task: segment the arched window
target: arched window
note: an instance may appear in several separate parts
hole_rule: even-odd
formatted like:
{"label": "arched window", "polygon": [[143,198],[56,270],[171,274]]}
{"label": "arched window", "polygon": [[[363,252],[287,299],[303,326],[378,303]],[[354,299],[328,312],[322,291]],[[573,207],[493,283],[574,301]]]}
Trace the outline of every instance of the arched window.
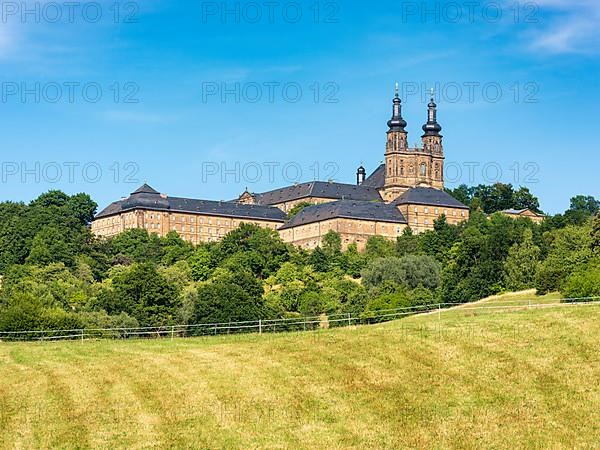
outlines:
{"label": "arched window", "polygon": [[426,165],[425,163],[421,163],[420,168],[420,175],[422,176],[426,176],[427,168],[426,170]]}
{"label": "arched window", "polygon": [[435,152],[439,152],[440,151],[440,147],[439,143],[435,143]]}

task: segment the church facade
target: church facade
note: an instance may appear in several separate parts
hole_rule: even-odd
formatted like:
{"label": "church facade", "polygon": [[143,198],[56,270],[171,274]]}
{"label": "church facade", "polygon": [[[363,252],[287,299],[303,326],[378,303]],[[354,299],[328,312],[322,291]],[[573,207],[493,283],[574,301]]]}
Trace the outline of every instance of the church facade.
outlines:
{"label": "church facade", "polygon": [[[361,250],[370,236],[378,235],[395,240],[408,226],[417,233],[432,229],[435,220],[444,214],[450,224],[456,224],[469,218],[469,208],[444,191],[444,156],[442,128],[437,121],[437,106],[432,98],[428,106],[426,123],[422,126],[421,147],[409,148],[408,143],[407,123],[402,116],[401,102],[397,89],[393,104],[392,118],[388,122],[384,162],[368,177],[364,167],[358,167],[355,184],[316,181],[289,186],[262,193],[244,192],[236,201],[224,202],[173,197],[162,194],[145,184],[125,199],[113,203],[98,214],[92,224],[92,231],[99,236],[110,237],[132,228],[142,228],[162,236],[174,230],[184,239],[194,243],[216,241],[243,223],[251,223],[278,231],[284,241],[306,248],[314,248],[320,245],[324,235],[331,230],[340,233],[344,247],[355,242]],[[287,216],[291,210],[300,203],[310,204],[292,217]]]}

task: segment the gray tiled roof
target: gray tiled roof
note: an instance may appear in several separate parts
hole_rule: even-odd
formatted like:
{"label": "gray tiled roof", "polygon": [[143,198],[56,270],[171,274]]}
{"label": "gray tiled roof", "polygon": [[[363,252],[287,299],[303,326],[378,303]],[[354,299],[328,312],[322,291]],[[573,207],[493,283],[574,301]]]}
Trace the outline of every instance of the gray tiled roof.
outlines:
{"label": "gray tiled roof", "polygon": [[368,178],[366,178],[362,185],[364,187],[374,188],[378,189],[383,187],[385,183],[385,164],[381,164]]}
{"label": "gray tiled roof", "polygon": [[148,186],[144,185],[133,193],[126,199],[115,202],[96,215],[97,219],[136,209],[149,209],[163,211],[182,212],[229,217],[270,220],[282,222],[287,221],[287,215],[278,208],[265,206],[240,204],[236,203],[161,196],[158,192]]}
{"label": "gray tiled roof", "polygon": [[310,197],[331,199],[365,201],[382,201],[381,197],[377,189],[365,186],[332,182],[314,181],[290,186],[259,194],[253,195],[259,205],[272,205],[281,203]]}
{"label": "gray tiled roof", "polygon": [[280,229],[285,229],[306,224],[313,223],[335,218],[347,218],[363,220],[389,222],[403,224],[407,223],[406,219],[398,209],[392,205],[379,202],[342,200],[338,201],[316,205],[305,208],[282,227]]}
{"label": "gray tiled roof", "polygon": [[449,194],[442,190],[428,187],[415,187],[417,188],[412,188],[402,194],[392,202],[393,205],[410,204],[418,204],[434,206],[439,206],[464,209],[470,209],[465,205],[457,200]]}

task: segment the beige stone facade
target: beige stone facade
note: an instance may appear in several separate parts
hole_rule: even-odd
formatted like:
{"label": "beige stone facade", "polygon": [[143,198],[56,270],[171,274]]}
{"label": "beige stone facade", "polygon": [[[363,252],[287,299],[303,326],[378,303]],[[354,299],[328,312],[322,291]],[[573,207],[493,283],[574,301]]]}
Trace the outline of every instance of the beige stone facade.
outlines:
{"label": "beige stone facade", "polygon": [[363,251],[370,236],[382,236],[388,239],[393,240],[400,236],[406,227],[405,224],[344,218],[335,218],[318,222],[310,223],[280,230],[280,237],[286,242],[292,243],[304,249],[313,249],[322,244],[322,239],[330,230],[339,233],[341,237],[343,250],[345,249],[352,243],[356,243],[359,250]]}
{"label": "beige stone facade", "polygon": [[201,242],[212,242],[220,240],[224,236],[244,223],[251,223],[266,228],[276,230],[282,225],[282,221],[273,221],[253,219],[226,217],[215,215],[197,214],[181,212],[172,213],[154,210],[141,209],[97,220],[92,223],[92,232],[98,236],[110,237],[129,229],[142,228],[161,237],[165,236],[171,231],[175,231],[185,240],[197,244]]}
{"label": "beige stone facade", "polygon": [[399,205],[399,209],[407,220],[407,224],[413,232],[418,233],[433,229],[433,224],[440,216],[445,215],[447,223],[452,225],[456,225],[469,219],[469,210],[465,209],[442,206],[414,204]]}

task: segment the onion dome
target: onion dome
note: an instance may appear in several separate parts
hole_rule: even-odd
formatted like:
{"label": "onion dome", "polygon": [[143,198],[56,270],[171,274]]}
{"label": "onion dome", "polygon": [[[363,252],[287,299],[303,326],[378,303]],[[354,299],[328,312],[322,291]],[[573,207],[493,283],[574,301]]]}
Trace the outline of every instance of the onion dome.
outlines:
{"label": "onion dome", "polygon": [[405,127],[407,126],[407,122],[402,118],[401,111],[401,101],[399,97],[398,86],[396,82],[396,91],[395,96],[393,100],[393,115],[391,119],[387,123],[389,131],[393,131],[406,132]]}
{"label": "onion dome", "polygon": [[425,134],[424,133],[423,137],[428,136],[439,136],[442,128],[437,121],[437,106],[432,97],[428,105],[428,119],[426,124],[422,128]]}

